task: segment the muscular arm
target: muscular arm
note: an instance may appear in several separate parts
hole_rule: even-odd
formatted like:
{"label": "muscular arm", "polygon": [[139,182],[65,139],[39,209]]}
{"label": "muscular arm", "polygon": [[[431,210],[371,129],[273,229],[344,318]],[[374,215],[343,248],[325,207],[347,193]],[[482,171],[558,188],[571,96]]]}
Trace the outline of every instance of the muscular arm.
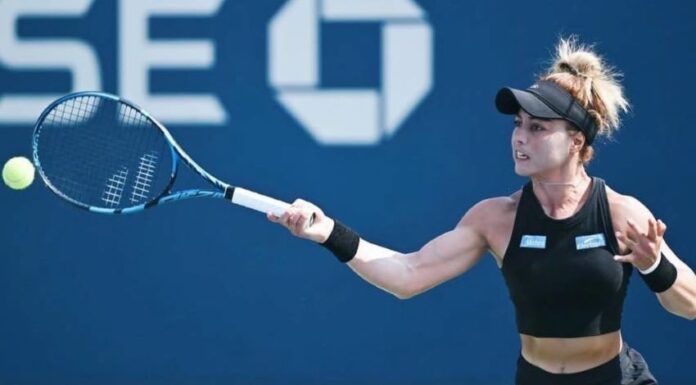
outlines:
{"label": "muscular arm", "polygon": [[401,299],[406,299],[425,291],[470,269],[486,251],[488,247],[483,231],[485,216],[491,214],[491,201],[482,201],[467,212],[454,229],[437,237],[429,242],[418,251],[404,254],[361,240],[356,255],[348,264],[350,268],[367,281]]}
{"label": "muscular arm", "polygon": [[[633,245],[634,250],[630,250],[634,266],[639,269],[644,270],[648,268],[657,257],[658,251],[674,265],[677,271],[677,278],[673,285],[665,291],[656,294],[659,302],[666,310],[676,315],[692,320],[696,319],[696,274],[674,253],[660,235],[658,241],[653,245],[645,240],[650,232],[650,222],[656,221],[651,212],[640,202],[634,198],[626,196],[620,196],[612,206],[616,230],[624,234],[631,234],[631,226],[635,226],[635,232],[639,233],[638,237],[643,238],[642,242],[638,242]],[[628,245],[623,244],[622,249],[629,251]],[[656,250],[652,253],[648,250],[652,248]],[[634,225],[629,224],[630,220]]]}

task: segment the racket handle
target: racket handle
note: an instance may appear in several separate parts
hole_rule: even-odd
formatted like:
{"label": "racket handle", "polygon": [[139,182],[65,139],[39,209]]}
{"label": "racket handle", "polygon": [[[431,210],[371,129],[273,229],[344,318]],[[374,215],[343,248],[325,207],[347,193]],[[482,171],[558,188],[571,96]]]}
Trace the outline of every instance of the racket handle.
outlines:
{"label": "racket handle", "polygon": [[232,193],[231,202],[260,212],[266,213],[270,212],[276,216],[282,216],[291,205],[287,203],[252,191],[237,187],[235,187]]}
{"label": "racket handle", "polygon": [[[238,187],[228,188],[225,193],[225,197],[233,203],[245,207],[264,213],[268,213],[269,212],[278,217],[283,215],[291,205],[287,203],[258,193]],[[313,212],[311,219],[305,224],[305,228],[313,225],[316,216]]]}

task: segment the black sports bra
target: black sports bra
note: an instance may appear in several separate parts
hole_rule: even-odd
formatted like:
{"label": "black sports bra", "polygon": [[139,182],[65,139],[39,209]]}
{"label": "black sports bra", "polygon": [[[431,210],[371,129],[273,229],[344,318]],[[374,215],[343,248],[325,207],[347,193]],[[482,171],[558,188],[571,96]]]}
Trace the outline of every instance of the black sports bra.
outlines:
{"label": "black sports bra", "polygon": [[533,191],[531,182],[525,185],[518,206],[512,236],[505,255],[501,269],[516,311],[516,320],[519,333],[540,337],[554,337],[567,338],[599,335],[620,330],[622,308],[632,268],[632,264],[625,264],[614,261],[613,256],[617,254],[619,249],[612,225],[604,181],[599,178],[593,178],[590,196],[580,210],[568,219],[556,220],[546,215]]}

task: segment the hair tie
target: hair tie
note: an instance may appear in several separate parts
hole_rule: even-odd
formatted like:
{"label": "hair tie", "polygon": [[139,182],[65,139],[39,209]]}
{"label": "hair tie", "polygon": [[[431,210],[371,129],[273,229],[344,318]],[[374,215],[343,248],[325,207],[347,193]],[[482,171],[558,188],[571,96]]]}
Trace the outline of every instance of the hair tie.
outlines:
{"label": "hair tie", "polygon": [[568,72],[575,76],[580,76],[580,74],[577,69],[576,69],[572,66],[569,64],[565,62],[561,62],[563,63],[560,63],[559,68]]}

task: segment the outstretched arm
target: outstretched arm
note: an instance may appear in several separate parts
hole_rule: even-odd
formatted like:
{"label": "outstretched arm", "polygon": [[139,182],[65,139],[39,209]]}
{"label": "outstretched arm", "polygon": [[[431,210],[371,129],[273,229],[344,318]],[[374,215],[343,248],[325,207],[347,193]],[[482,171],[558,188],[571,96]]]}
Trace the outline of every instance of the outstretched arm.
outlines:
{"label": "outstretched arm", "polygon": [[[402,299],[406,299],[429,289],[468,270],[478,261],[488,248],[482,229],[486,215],[490,215],[490,210],[486,210],[485,200],[470,209],[455,228],[433,239],[419,250],[411,253],[402,253],[360,239],[356,253],[348,263],[349,267],[368,282]],[[281,217],[268,216],[271,221],[285,225],[294,235],[321,243],[325,242],[334,226],[335,221],[323,214],[319,208],[307,202],[297,200],[290,209]],[[315,216],[315,222],[310,228],[305,228],[304,224],[313,212]]]}

